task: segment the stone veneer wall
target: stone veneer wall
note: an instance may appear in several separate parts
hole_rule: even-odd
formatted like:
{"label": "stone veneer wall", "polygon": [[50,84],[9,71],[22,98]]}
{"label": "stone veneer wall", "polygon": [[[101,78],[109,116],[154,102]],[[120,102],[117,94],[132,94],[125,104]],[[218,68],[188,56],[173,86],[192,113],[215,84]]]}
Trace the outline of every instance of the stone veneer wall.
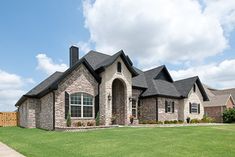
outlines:
{"label": "stone veneer wall", "polygon": [[140,100],[139,98],[140,94],[144,91],[140,89],[132,89],[132,98],[136,100],[137,106],[137,118],[133,120],[135,121],[132,123],[137,124],[139,124],[139,120],[140,112],[139,113],[140,109],[139,111],[140,103],[139,99]]}
{"label": "stone veneer wall", "polygon": [[40,128],[48,130],[53,130],[53,94],[51,91],[50,93],[41,98],[37,108],[37,123],[36,123],[38,128]]}
{"label": "stone veneer wall", "polygon": [[[111,124],[112,110],[112,100],[108,100],[108,95],[112,96],[112,84],[115,79],[120,79],[123,83],[125,87],[125,95],[126,100],[124,100],[125,104],[125,124],[128,124],[129,122],[129,117],[131,114],[131,102],[129,102],[129,97],[132,97],[132,76],[130,72],[125,65],[120,56],[114,63],[106,68],[105,71],[100,74],[102,81],[100,85],[100,93],[99,97],[100,101],[100,116],[101,124],[107,125]],[[122,66],[122,71],[121,73],[117,72],[117,62],[120,62]]]}
{"label": "stone veneer wall", "polygon": [[[179,107],[180,103],[179,105],[179,100],[177,99],[168,98],[158,97],[158,121],[166,121],[166,120],[170,121],[174,120],[178,120],[178,115]],[[165,103],[166,99],[168,101],[174,101],[174,113],[165,113]]]}
{"label": "stone veneer wall", "polygon": [[156,105],[156,98],[152,97],[153,98],[148,98],[142,99],[140,100],[139,109],[139,119],[140,123],[142,121],[153,120],[157,120]]}
{"label": "stone veneer wall", "polygon": [[[140,101],[139,112],[139,119],[140,121],[153,120],[164,121],[168,120],[169,121],[174,120],[178,120],[179,102],[179,100],[177,99],[167,98],[161,97],[155,98],[157,97],[152,97],[150,98],[141,99]],[[166,100],[170,101],[174,101],[174,113],[165,113],[165,102]],[[156,105],[156,98],[158,102]],[[158,105],[158,109],[156,108]]]}
{"label": "stone veneer wall", "polygon": [[27,126],[28,120],[27,116],[28,114],[27,100],[23,102],[19,107],[19,125],[22,127],[27,127],[28,125]]}
{"label": "stone veneer wall", "polygon": [[[98,94],[98,84],[94,77],[93,77],[84,65],[81,65],[70,74],[59,84],[58,88],[55,92],[55,127],[65,127],[66,125],[65,112],[65,91],[69,93],[70,94],[78,92],[83,92],[91,95],[95,98]],[[95,117],[91,119],[72,118],[72,124],[74,124],[74,126],[77,121],[89,121],[93,120],[93,122]]]}
{"label": "stone veneer wall", "polygon": [[143,91],[144,90],[136,89],[132,89],[132,98],[138,100],[140,95]]}
{"label": "stone veneer wall", "polygon": [[20,106],[19,108],[20,116],[20,126],[22,127],[31,128],[35,128],[36,126],[36,108],[38,101],[38,99],[29,98],[23,102]]}
{"label": "stone veneer wall", "polygon": [[[186,118],[189,117],[191,118],[189,119],[202,119],[204,115],[204,112],[203,99],[202,95],[197,85],[196,86],[196,92],[192,91],[194,90],[192,88],[188,95],[188,98],[185,98],[184,101],[181,102],[184,104],[179,104],[183,106],[182,108],[184,110],[179,113],[183,113],[184,114],[180,116],[181,119],[180,120],[186,121]],[[199,103],[200,105],[200,114],[196,113],[190,113],[189,110],[189,105],[190,101],[192,103]]]}

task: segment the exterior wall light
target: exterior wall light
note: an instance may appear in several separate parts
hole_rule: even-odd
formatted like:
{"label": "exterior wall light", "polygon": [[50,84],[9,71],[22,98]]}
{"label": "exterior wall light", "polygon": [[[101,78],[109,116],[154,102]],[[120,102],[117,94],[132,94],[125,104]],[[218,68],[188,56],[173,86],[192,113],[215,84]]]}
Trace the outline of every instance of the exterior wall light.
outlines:
{"label": "exterior wall light", "polygon": [[129,102],[132,102],[132,97],[129,97]]}
{"label": "exterior wall light", "polygon": [[111,95],[109,94],[108,96],[108,100],[111,101]]}

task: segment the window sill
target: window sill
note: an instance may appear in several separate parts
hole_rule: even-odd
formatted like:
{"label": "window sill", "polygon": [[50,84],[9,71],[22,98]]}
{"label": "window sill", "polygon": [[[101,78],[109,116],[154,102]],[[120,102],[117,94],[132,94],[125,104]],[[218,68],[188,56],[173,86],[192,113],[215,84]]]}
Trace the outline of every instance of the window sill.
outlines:
{"label": "window sill", "polygon": [[86,117],[82,118],[76,117],[71,117],[71,120],[94,120],[96,118],[90,117],[92,118]]}

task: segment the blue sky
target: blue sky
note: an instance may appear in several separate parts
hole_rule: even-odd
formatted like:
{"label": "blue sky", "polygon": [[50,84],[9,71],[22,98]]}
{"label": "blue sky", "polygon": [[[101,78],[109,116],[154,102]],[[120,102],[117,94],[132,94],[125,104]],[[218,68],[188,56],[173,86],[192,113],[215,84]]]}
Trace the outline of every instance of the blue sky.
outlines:
{"label": "blue sky", "polygon": [[84,20],[82,12],[82,6],[81,1],[74,0],[66,1],[47,0],[33,1],[27,0],[19,1],[10,0],[0,2],[0,19],[1,23],[0,28],[0,51],[1,55],[0,62],[0,69],[8,72],[17,74],[23,77],[32,77],[37,82],[43,79],[45,75],[36,69],[37,64],[36,55],[40,53],[45,53],[56,61],[68,64],[68,49],[70,45],[75,44],[82,40],[87,40],[89,37],[89,32],[84,27]]}
{"label": "blue sky", "polygon": [[[0,75],[0,82],[0,93],[8,90],[11,95],[7,98],[0,97],[0,110],[10,110],[19,97],[48,76],[54,70],[61,70],[66,68],[64,64],[68,65],[68,55],[69,47],[75,44],[79,46],[81,51],[81,56],[89,50],[94,49],[105,53],[112,54],[122,49],[129,55],[137,66],[142,69],[147,69],[155,67],[162,64],[166,64],[175,79],[179,79],[196,75],[199,75],[203,81],[211,86],[218,88],[226,88],[235,87],[235,67],[235,33],[234,29],[235,23],[235,5],[233,1],[229,0],[225,2],[221,0],[214,2],[211,0],[203,1],[182,0],[182,5],[168,0],[164,2],[159,0],[152,0],[147,3],[142,0],[138,2],[129,0],[111,1],[100,0],[94,1],[66,0],[68,1],[44,0],[37,1],[25,0],[9,0],[0,2]],[[44,63],[51,65],[47,67]]]}

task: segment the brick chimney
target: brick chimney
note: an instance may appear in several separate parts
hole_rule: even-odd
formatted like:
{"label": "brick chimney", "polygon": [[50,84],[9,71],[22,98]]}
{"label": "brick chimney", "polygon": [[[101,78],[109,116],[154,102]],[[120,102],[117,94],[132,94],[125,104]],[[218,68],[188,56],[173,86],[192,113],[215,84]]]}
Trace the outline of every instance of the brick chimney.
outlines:
{"label": "brick chimney", "polygon": [[79,48],[75,46],[71,46],[70,49],[70,67],[71,67],[78,62],[79,58]]}

